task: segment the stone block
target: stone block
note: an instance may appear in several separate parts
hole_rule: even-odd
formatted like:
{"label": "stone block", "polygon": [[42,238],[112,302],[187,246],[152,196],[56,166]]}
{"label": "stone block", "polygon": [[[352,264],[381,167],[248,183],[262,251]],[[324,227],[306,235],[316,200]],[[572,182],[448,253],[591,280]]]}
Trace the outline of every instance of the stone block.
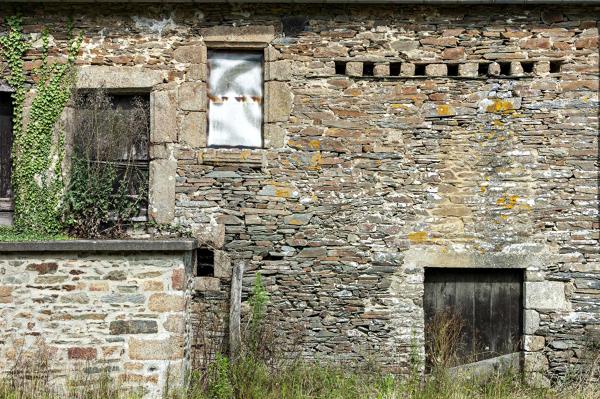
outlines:
{"label": "stone block", "polygon": [[285,130],[282,128],[274,124],[264,124],[264,148],[283,148],[285,145]]}
{"label": "stone block", "polygon": [[110,89],[128,89],[143,88],[150,89],[155,86],[164,82],[166,78],[166,73],[162,71],[138,67],[120,66],[87,66],[78,68],[78,75],[76,83],[76,88],[82,88],[95,89],[99,88]]}
{"label": "stone block", "polygon": [[540,352],[524,352],[524,372],[543,372],[547,371],[548,367],[548,360],[544,354]]}
{"label": "stone block", "polygon": [[178,89],[178,102],[179,108],[185,111],[206,111],[207,105],[207,91],[206,84],[202,82],[183,82]]}
{"label": "stone block", "polygon": [[173,53],[173,56],[176,61],[183,63],[198,64],[202,64],[206,63],[206,55],[207,53],[206,46],[202,45],[192,45],[188,46],[181,46],[175,49]]}
{"label": "stone block", "polygon": [[363,75],[363,63],[361,62],[347,62],[346,65],[346,74],[349,76],[354,76],[358,77]]}
{"label": "stone block", "polygon": [[447,76],[448,72],[447,65],[445,64],[427,64],[425,68],[425,74],[428,76]]}
{"label": "stone block", "polygon": [[158,333],[158,326],[156,321],[152,320],[118,320],[110,322],[109,327],[110,334],[114,335],[129,334],[141,334]]}
{"label": "stone block", "polygon": [[561,282],[549,281],[545,281],[543,282],[525,282],[525,308],[552,311],[562,311],[570,309],[570,304],[565,295],[565,284]]}
{"label": "stone block", "polygon": [[166,143],[152,144],[152,142],[149,146],[149,155],[150,159],[168,159],[174,157],[174,143]]}
{"label": "stone block", "polygon": [[415,68],[416,70],[415,64],[411,63],[405,63],[403,62],[400,67],[400,75],[403,76],[414,76],[415,74]]}
{"label": "stone block", "polygon": [[179,312],[184,310],[185,302],[183,296],[179,295],[173,295],[162,293],[157,293],[151,295],[148,302],[148,309],[155,312]]}
{"label": "stone block", "polygon": [[478,75],[479,64],[477,63],[461,63],[458,68],[458,72],[459,76],[468,77],[477,77]]}
{"label": "stone block", "polygon": [[68,358],[72,360],[95,360],[97,357],[97,349],[90,347],[72,347],[68,349]]}
{"label": "stone block", "polygon": [[187,81],[207,81],[207,64],[190,64],[187,69],[185,77]]}
{"label": "stone block", "polygon": [[175,203],[175,182],[177,165],[177,161],[173,159],[158,159],[150,162],[150,166],[149,207],[148,212],[150,217],[158,223],[169,223],[174,219]]}
{"label": "stone block", "polygon": [[455,47],[451,48],[448,48],[442,51],[442,58],[446,60],[456,60],[463,59],[465,56],[465,51],[463,47]]}
{"label": "stone block", "polygon": [[35,271],[40,275],[48,274],[50,273],[54,273],[57,271],[58,267],[57,263],[53,262],[46,262],[44,263],[39,263],[31,264],[27,266],[26,270],[31,271]]}
{"label": "stone block", "polygon": [[544,348],[545,344],[545,339],[543,336],[531,335],[525,335],[524,338],[524,350],[528,352],[536,352],[540,351]]}
{"label": "stone block", "polygon": [[496,63],[498,62],[493,62],[488,65],[488,75],[492,76],[496,76],[500,75],[501,69],[500,64]]}
{"label": "stone block", "polygon": [[373,68],[374,76],[390,76],[390,67],[389,63],[379,63],[374,65],[374,70]]}
{"label": "stone block", "polygon": [[264,65],[264,80],[267,81],[275,80],[282,81],[290,81],[292,74],[292,62],[288,60],[279,60],[281,61],[265,62]]}
{"label": "stone block", "polygon": [[129,354],[129,358],[133,360],[175,360],[183,358],[184,353],[183,346],[183,340],[180,335],[173,335],[168,338],[162,339],[142,339],[133,337],[128,340]]}
{"label": "stone block", "polygon": [[522,76],[524,73],[523,68],[521,62],[515,61],[514,61],[510,63],[510,72],[509,72],[511,76]]}
{"label": "stone block", "polygon": [[398,40],[390,43],[391,47],[395,50],[399,52],[402,52],[414,50],[418,48],[420,44],[418,41],[412,40]]}
{"label": "stone block", "polygon": [[151,132],[150,139],[151,143],[156,143],[175,142],[177,139],[177,97],[175,92],[171,90],[165,91],[153,91],[151,94]]}
{"label": "stone block", "polygon": [[185,287],[185,282],[186,284],[185,277],[185,269],[183,268],[177,268],[172,271],[171,278],[171,285],[173,290],[182,291]]}
{"label": "stone block", "polygon": [[523,324],[524,334],[535,334],[540,326],[540,318],[539,313],[535,310],[529,309],[525,309],[523,314],[524,320]]}
{"label": "stone block", "polygon": [[166,320],[163,324],[164,329],[170,332],[182,334],[185,333],[185,321],[182,315],[177,314],[173,314],[168,316]]}
{"label": "stone block", "polygon": [[11,303],[12,301],[12,291],[13,291],[12,287],[6,286],[0,286],[0,303]]}
{"label": "stone block", "polygon": [[534,63],[534,67],[533,68],[534,74],[538,76],[542,76],[550,73],[550,62],[548,61],[539,61]]}
{"label": "stone block", "polygon": [[220,278],[230,278],[232,274],[232,263],[231,258],[226,251],[220,250],[214,250],[214,276]]}
{"label": "stone block", "polygon": [[220,290],[220,282],[219,278],[215,277],[194,277],[193,288],[195,291],[206,292],[212,292]]}
{"label": "stone block", "polygon": [[180,129],[179,140],[180,144],[186,145],[195,148],[206,147],[207,142],[206,127],[207,125],[206,112],[190,112],[183,116]]}
{"label": "stone block", "polygon": [[230,26],[219,25],[200,29],[200,32],[205,42],[222,42],[245,43],[268,43],[275,39],[275,27],[270,25]]}
{"label": "stone block", "polygon": [[286,83],[282,82],[271,81],[265,83],[265,109],[264,111],[266,122],[283,122],[289,119],[293,103],[293,94]]}

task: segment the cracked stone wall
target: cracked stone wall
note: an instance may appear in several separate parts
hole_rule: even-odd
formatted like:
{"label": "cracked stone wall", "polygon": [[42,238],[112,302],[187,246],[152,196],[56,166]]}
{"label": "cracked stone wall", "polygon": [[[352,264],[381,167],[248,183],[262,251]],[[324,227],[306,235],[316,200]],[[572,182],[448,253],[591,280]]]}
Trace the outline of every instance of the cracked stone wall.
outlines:
{"label": "cracked stone wall", "polygon": [[[122,90],[134,82],[152,92],[151,214],[158,222],[178,224],[193,231],[202,242],[228,255],[215,264],[216,276],[197,279],[195,330],[203,330],[202,317],[215,307],[226,312],[231,261],[245,260],[245,299],[257,271],[262,272],[271,295],[271,313],[285,341],[300,341],[303,357],[351,361],[374,357],[386,370],[406,371],[411,344],[423,348],[423,268],[428,267],[508,267],[525,269],[524,328],[525,366],[543,384],[586,360],[586,345],[600,334],[600,273],[598,207],[598,23],[598,7],[473,6],[452,8],[417,6],[215,6],[198,4],[182,6],[109,6],[99,15],[88,7],[69,7],[77,28],[86,32],[80,62],[82,74]],[[265,149],[206,149],[206,47],[224,48],[261,48],[265,53]],[[48,24],[51,32],[64,28],[66,16],[60,6],[35,6],[26,17],[26,31],[38,35],[42,24]],[[110,79],[111,70],[125,77],[135,69],[136,80]],[[209,334],[220,339],[225,327]],[[64,38],[57,34],[52,40],[64,45]]]}

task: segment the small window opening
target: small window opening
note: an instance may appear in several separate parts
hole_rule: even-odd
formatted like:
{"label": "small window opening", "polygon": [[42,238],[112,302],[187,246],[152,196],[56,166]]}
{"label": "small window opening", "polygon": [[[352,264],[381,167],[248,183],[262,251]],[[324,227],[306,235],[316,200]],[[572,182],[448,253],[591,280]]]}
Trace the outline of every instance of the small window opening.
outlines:
{"label": "small window opening", "polygon": [[534,65],[534,63],[532,62],[521,62],[522,68],[524,73],[533,73]]}
{"label": "small window opening", "polygon": [[426,64],[415,64],[415,76],[425,76]]}
{"label": "small window opening", "polygon": [[401,70],[401,63],[399,62],[392,62],[394,63],[390,63],[390,76],[400,76]]}
{"label": "small window opening", "polygon": [[550,61],[550,73],[557,73],[561,72],[562,62],[563,61],[558,60],[556,61]]}
{"label": "small window opening", "polygon": [[459,74],[459,65],[457,64],[447,64],[448,74],[448,76],[458,76]]}
{"label": "small window opening", "polygon": [[335,71],[336,75],[345,75],[346,71],[346,62],[342,61],[335,61]]}
{"label": "small window opening", "polygon": [[196,251],[196,276],[201,277],[210,277],[214,276],[214,251],[208,248],[198,248]]}
{"label": "small window opening", "polygon": [[478,70],[478,76],[487,76],[488,74],[489,63],[479,63]]}
{"label": "small window opening", "polygon": [[510,74],[510,62],[501,62],[499,63],[500,67],[500,75],[509,76]]}
{"label": "small window opening", "polygon": [[363,65],[363,76],[373,76],[374,74],[374,63],[370,62],[364,62]]}

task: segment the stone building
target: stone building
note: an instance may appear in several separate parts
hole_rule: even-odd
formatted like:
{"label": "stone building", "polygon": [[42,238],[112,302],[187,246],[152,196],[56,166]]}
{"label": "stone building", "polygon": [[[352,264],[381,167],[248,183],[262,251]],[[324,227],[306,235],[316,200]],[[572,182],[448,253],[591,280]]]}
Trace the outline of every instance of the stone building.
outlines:
{"label": "stone building", "polygon": [[[598,18],[600,7],[595,1],[551,5],[510,3],[434,1],[424,5],[409,1],[373,3],[359,0],[329,4],[243,2],[239,4],[177,0],[147,2],[83,0],[66,5],[56,1],[3,1],[0,17],[22,12],[25,32],[34,38],[47,26],[57,47],[65,45],[64,29],[69,15],[84,38],[78,61],[78,88],[148,95],[151,119],[149,151],[149,218],[191,232],[196,240],[144,240],[133,242],[0,243],[0,365],[15,359],[15,347],[42,339],[61,363],[106,362],[114,376],[145,385],[157,395],[169,369],[178,379],[207,346],[206,336],[226,348],[232,265],[244,262],[243,297],[246,301],[256,273],[261,272],[270,295],[270,320],[281,334],[282,348],[295,347],[303,358],[348,361],[374,360],[386,370],[402,373],[409,369],[411,352],[423,355],[427,313],[452,305],[466,314],[471,343],[478,341],[490,357],[518,352],[521,366],[543,385],[583,363],[600,337],[600,258],[598,205]],[[36,62],[34,50],[24,68]],[[9,221],[9,207],[0,207]]]}

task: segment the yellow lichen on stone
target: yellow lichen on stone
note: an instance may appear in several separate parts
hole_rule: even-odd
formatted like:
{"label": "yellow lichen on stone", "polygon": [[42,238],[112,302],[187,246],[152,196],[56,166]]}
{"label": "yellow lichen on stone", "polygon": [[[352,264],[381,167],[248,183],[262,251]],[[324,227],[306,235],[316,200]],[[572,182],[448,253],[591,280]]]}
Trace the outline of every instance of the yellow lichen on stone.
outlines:
{"label": "yellow lichen on stone", "polygon": [[309,148],[316,150],[320,149],[320,141],[318,140],[310,140],[308,144]]}
{"label": "yellow lichen on stone", "polygon": [[492,103],[486,109],[487,112],[500,113],[505,113],[510,111],[514,109],[513,105],[510,101],[499,99],[494,99]]}
{"label": "yellow lichen on stone", "polygon": [[245,160],[249,158],[251,154],[251,151],[248,149],[243,149],[240,154],[240,158],[241,160]]}
{"label": "yellow lichen on stone", "polygon": [[415,243],[419,243],[427,241],[428,236],[427,232],[423,231],[418,231],[416,232],[412,232],[408,234],[408,238],[411,242]]}
{"label": "yellow lichen on stone", "polygon": [[291,197],[291,190],[288,188],[281,188],[275,190],[275,196],[281,198],[287,198]]}
{"label": "yellow lichen on stone", "polygon": [[451,109],[449,105],[443,104],[445,105],[438,105],[436,111],[438,115],[443,116],[447,116],[451,114]]}

